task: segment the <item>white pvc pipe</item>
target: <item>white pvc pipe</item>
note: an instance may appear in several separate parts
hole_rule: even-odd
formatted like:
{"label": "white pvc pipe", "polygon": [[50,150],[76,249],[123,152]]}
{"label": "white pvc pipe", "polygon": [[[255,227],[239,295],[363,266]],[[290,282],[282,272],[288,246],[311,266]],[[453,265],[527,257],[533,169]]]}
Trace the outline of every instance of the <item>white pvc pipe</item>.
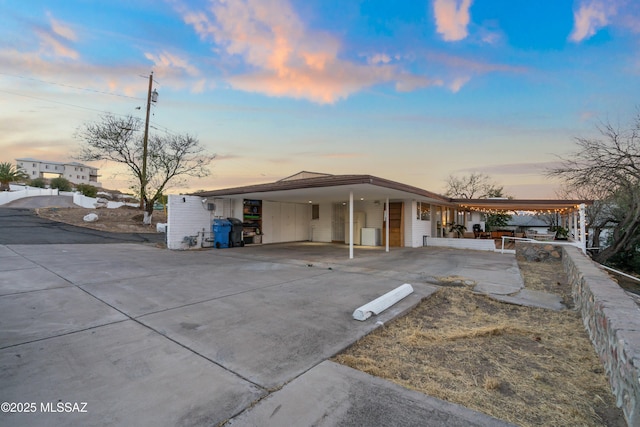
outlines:
{"label": "white pvc pipe", "polygon": [[356,309],[353,314],[353,318],[356,320],[363,321],[369,318],[373,314],[377,315],[409,295],[414,291],[410,284],[404,284],[399,287]]}

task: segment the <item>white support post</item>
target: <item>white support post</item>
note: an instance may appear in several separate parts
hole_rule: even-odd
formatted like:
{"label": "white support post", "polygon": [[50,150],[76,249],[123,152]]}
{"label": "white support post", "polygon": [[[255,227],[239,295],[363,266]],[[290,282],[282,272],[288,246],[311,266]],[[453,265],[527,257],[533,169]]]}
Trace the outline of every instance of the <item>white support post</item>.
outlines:
{"label": "white support post", "polygon": [[573,224],[572,222],[573,233],[574,239],[577,239],[578,235],[578,213],[579,212],[575,211],[573,213]]}
{"label": "white support post", "polygon": [[354,247],[353,249],[354,241],[354,235],[353,224],[354,216],[353,195],[353,191],[350,191],[349,202],[349,259],[354,259]]}
{"label": "white support post", "polygon": [[385,218],[385,237],[386,235],[385,242],[385,251],[389,253],[389,232],[390,228],[389,221],[389,199],[387,196],[386,201],[386,208],[384,212]]}
{"label": "white support post", "polygon": [[583,203],[584,204],[580,204],[579,210],[580,220],[580,240],[581,248],[584,254],[587,254],[586,249],[587,245],[586,238],[586,223],[585,204]]}

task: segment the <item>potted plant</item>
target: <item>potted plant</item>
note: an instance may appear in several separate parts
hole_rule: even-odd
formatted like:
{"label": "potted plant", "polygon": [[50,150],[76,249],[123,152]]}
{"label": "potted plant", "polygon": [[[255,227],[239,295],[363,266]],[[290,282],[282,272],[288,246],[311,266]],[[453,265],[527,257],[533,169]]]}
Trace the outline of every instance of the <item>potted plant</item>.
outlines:
{"label": "potted plant", "polygon": [[454,237],[460,238],[463,237],[465,230],[466,232],[466,227],[464,226],[465,225],[453,223],[449,228],[449,233],[453,233]]}
{"label": "potted plant", "polygon": [[568,240],[569,233],[569,229],[565,228],[561,226],[554,226],[549,229],[551,233],[555,232],[555,240]]}

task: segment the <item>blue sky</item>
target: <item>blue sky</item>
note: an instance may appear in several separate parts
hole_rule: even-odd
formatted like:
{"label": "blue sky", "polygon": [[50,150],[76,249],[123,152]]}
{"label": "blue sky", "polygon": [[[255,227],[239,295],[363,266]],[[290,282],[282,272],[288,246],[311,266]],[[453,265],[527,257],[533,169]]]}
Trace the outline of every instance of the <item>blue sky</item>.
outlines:
{"label": "blue sky", "polygon": [[[487,173],[510,194],[520,198],[554,197],[558,184],[545,178],[544,170],[574,148],[573,137],[594,136],[599,119],[624,124],[636,113],[640,92],[640,5],[632,0],[519,1],[475,0],[384,1],[280,0],[119,1],[115,0],[16,1],[0,0],[0,162],[22,157],[69,161],[81,143],[74,134],[83,123],[99,120],[102,113],[143,115],[149,73],[153,70],[159,101],[152,109],[151,130],[193,134],[216,156],[210,177],[189,182],[171,191],[193,191],[272,181],[304,170],[341,174],[370,174],[440,192],[449,174]],[[104,187],[127,189],[128,183],[116,166],[99,162]]]}

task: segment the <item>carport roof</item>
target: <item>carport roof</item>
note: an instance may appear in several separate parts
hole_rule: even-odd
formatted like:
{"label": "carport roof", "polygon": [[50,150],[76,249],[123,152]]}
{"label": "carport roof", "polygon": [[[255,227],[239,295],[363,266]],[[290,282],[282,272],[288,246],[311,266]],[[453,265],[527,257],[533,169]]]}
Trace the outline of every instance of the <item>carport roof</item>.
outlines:
{"label": "carport roof", "polygon": [[296,203],[348,201],[351,190],[356,200],[415,199],[427,201],[435,204],[487,212],[503,211],[566,212],[574,210],[581,204],[592,204],[593,201],[588,200],[492,199],[454,199],[416,187],[369,175],[336,175],[303,172],[275,182],[193,193],[194,195],[207,198],[233,198],[256,199]]}
{"label": "carport roof", "polygon": [[441,204],[452,204],[449,198],[423,189],[370,175],[328,175],[309,178],[281,180],[271,183],[253,185],[195,193],[195,195],[208,198],[221,197],[255,199],[265,199],[270,200],[302,203],[326,201],[339,201],[348,200],[350,191],[353,191],[354,198],[359,199],[372,200],[389,198],[390,199],[423,199]]}
{"label": "carport roof", "polygon": [[492,212],[499,211],[521,211],[544,212],[565,212],[577,210],[580,204],[584,204],[589,205],[594,204],[592,200],[561,199],[557,200],[531,199],[516,199],[497,198],[493,199],[450,199],[450,201],[463,208],[471,210]]}

